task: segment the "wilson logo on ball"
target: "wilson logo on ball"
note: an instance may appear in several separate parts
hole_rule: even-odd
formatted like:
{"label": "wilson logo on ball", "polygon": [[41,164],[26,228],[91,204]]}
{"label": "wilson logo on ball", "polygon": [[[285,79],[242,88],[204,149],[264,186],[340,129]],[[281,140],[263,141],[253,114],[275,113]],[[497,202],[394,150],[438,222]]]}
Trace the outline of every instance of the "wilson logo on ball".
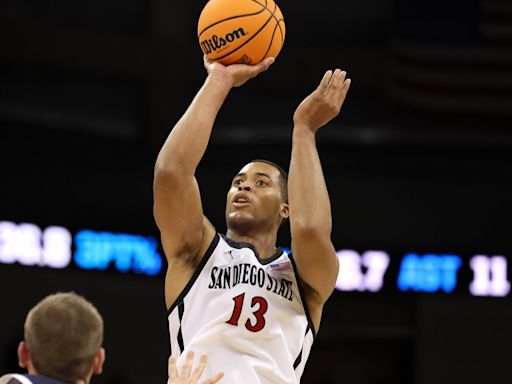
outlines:
{"label": "wilson logo on ball", "polygon": [[229,43],[231,43],[247,35],[247,34],[243,28],[239,28],[233,32],[227,34],[223,37],[221,37],[214,35],[209,39],[203,40],[199,43],[203,52],[207,55],[211,53],[219,50],[226,46]]}

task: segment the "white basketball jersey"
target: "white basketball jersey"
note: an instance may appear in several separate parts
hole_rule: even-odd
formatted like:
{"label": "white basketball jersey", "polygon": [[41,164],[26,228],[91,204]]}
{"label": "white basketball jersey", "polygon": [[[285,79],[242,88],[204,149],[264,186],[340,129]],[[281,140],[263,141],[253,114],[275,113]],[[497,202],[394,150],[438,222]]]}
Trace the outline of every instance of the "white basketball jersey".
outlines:
{"label": "white basketball jersey", "polygon": [[182,366],[187,351],[208,355],[208,364],[202,377],[207,378],[218,372],[224,372],[223,384],[285,384],[299,383],[314,339],[315,333],[304,299],[292,256],[280,249],[270,259],[260,260],[253,245],[235,242],[222,235],[217,234],[190,281],[168,312],[171,347],[171,353],[178,358],[178,366]]}

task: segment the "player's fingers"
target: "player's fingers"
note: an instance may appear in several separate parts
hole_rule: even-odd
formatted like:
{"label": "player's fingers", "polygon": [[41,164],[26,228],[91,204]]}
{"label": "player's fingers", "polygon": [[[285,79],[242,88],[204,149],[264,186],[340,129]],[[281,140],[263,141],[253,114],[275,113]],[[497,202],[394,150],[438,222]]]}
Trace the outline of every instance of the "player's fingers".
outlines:
{"label": "player's fingers", "polygon": [[190,351],[191,352],[188,352],[186,356],[186,360],[182,368],[180,378],[183,379],[188,379],[190,375],[191,369],[193,362],[194,357],[194,353]]}
{"label": "player's fingers", "polygon": [[191,378],[194,381],[192,382],[198,381],[202,374],[204,370],[208,360],[206,355],[201,355],[200,359],[199,364],[193,372]]}
{"label": "player's fingers", "polygon": [[347,94],[347,93],[350,88],[350,84],[352,84],[352,80],[350,79],[347,79],[343,80],[343,85],[342,83],[340,89],[338,92],[338,97],[340,97],[344,98]]}
{"label": "player's fingers", "polygon": [[327,70],[329,71],[326,71],[319,85],[318,90],[319,90],[324,94],[326,93],[333,74],[332,70]]}
{"label": "player's fingers", "polygon": [[346,94],[350,88],[352,80],[349,78],[345,80],[342,88],[343,92]]}
{"label": "player's fingers", "polygon": [[271,57],[272,58],[268,58],[254,66],[253,69],[256,74],[259,74],[265,71],[274,63],[275,59]]}
{"label": "player's fingers", "polygon": [[335,86],[338,88],[342,88],[346,79],[347,73],[346,71],[341,71],[341,73],[339,79],[337,80],[337,84]]}
{"label": "player's fingers", "polygon": [[341,70],[342,69],[337,68],[334,72],[331,81],[329,85],[329,92],[338,93],[341,89],[343,83],[346,76],[346,72]]}
{"label": "player's fingers", "polygon": [[350,88],[351,84],[351,79],[345,79],[341,87],[341,89],[338,93],[338,102],[341,103],[343,102]]}
{"label": "player's fingers", "polygon": [[178,374],[176,366],[176,360],[172,355],[169,359],[168,364],[168,375],[170,379],[171,380],[175,380],[178,378]]}
{"label": "player's fingers", "polygon": [[275,58],[274,57],[270,57],[268,58],[263,61],[264,63],[267,67],[267,68],[271,66],[275,61]]}
{"label": "player's fingers", "polygon": [[223,378],[224,374],[224,373],[220,372],[222,373],[218,373],[211,378],[206,380],[200,384],[213,384],[217,383]]}

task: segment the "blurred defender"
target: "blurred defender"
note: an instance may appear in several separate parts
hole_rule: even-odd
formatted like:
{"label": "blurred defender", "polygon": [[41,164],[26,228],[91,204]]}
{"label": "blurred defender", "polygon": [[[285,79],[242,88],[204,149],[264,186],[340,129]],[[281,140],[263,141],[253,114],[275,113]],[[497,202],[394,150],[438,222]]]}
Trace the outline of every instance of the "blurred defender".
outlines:
{"label": "blurred defender", "polygon": [[[187,351],[192,350],[209,355],[208,377],[215,371],[224,371],[226,383],[299,383],[314,338],[320,324],[323,305],[334,289],[338,271],[338,261],[331,240],[331,207],[315,142],[315,133],[339,113],[351,83],[342,70],[327,71],[317,89],[302,102],[295,113],[289,179],[281,168],[268,161],[256,160],[245,165],[234,178],[227,195],[226,213],[227,235],[220,235],[204,215],[195,171],[206,150],[216,117],[230,90],[243,84],[267,69],[274,61],[270,58],[256,66],[236,65],[226,66],[205,61],[208,77],[189,108],[171,132],[157,158],[154,177],[154,213],[168,262],[165,289],[172,353],[182,365]],[[293,257],[275,246],[279,226],[290,217]]]}
{"label": "blurred defender", "polygon": [[102,347],[103,339],[103,321],[101,316],[91,303],[74,293],[58,293],[47,297],[32,308],[27,316],[24,327],[24,339],[18,347],[18,358],[20,367],[28,369],[28,375],[8,374],[0,378],[0,384],[60,384],[73,383],[88,384],[93,374],[101,374],[105,358],[105,352]]}
{"label": "blurred defender", "polygon": [[[18,359],[20,367],[28,369],[28,374],[7,374],[0,377],[0,384],[87,384],[91,381],[92,375],[102,373],[105,356],[105,350],[101,347],[103,340],[103,319],[95,307],[87,300],[72,292],[49,295],[28,312],[24,327],[24,339],[18,346]],[[175,362],[171,357],[169,364],[169,379],[168,384],[199,384],[199,380],[207,363],[207,357],[203,354],[197,366],[193,367],[194,354],[190,351],[186,357],[186,363],[179,375],[176,369]],[[216,384],[222,377],[222,373],[201,382],[201,384]]]}

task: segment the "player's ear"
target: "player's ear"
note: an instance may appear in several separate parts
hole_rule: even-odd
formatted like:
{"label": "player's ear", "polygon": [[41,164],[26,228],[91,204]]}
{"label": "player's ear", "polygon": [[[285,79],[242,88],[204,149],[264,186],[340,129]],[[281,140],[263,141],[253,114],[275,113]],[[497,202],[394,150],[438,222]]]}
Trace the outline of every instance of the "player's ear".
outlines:
{"label": "player's ear", "polygon": [[30,353],[25,342],[21,341],[18,347],[17,353],[18,355],[18,363],[21,368],[27,368],[29,364],[30,360]]}
{"label": "player's ear", "polygon": [[286,203],[282,203],[281,206],[280,217],[284,220],[288,219],[289,217],[289,205]]}
{"label": "player's ear", "polygon": [[93,373],[97,375],[102,373],[103,369],[103,367],[106,357],[105,349],[104,348],[100,348],[96,354],[93,361]]}

